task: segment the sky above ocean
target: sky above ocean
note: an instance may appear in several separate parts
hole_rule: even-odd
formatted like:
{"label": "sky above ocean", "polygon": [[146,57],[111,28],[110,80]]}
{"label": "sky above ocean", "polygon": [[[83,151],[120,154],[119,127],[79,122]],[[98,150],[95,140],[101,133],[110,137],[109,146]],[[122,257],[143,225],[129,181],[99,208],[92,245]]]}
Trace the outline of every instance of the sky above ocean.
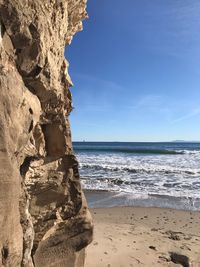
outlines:
{"label": "sky above ocean", "polygon": [[169,141],[178,139],[187,140],[200,140],[200,24],[200,2],[196,0],[169,0],[165,1],[157,0],[128,0],[124,1],[116,0],[88,0],[88,7],[89,20],[84,21],[84,30],[75,36],[71,45],[66,49],[65,54],[70,63],[69,71],[75,86],[72,89],[74,109],[70,117],[74,142],[83,140],[90,141]]}

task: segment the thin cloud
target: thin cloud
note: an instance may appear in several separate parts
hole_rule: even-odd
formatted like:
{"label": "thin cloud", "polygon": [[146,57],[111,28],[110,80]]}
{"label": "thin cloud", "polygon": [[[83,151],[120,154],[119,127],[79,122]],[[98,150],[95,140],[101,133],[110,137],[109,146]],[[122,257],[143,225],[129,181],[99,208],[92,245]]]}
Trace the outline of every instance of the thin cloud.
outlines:
{"label": "thin cloud", "polygon": [[162,97],[159,95],[147,94],[149,95],[145,95],[140,98],[135,105],[128,107],[131,109],[152,109],[152,108],[154,109],[160,107],[162,102]]}
{"label": "thin cloud", "polygon": [[100,85],[104,88],[108,88],[110,90],[124,91],[124,87],[123,87],[120,85],[112,81],[103,79],[98,77],[93,76],[88,74],[82,73],[75,73],[73,76],[75,80],[77,78],[82,79],[88,81],[90,83],[92,83]]}
{"label": "thin cloud", "polygon": [[172,122],[171,120],[171,123],[175,123],[183,121],[191,118],[196,116],[200,114],[200,108],[197,108],[193,110],[185,115],[173,120]]}

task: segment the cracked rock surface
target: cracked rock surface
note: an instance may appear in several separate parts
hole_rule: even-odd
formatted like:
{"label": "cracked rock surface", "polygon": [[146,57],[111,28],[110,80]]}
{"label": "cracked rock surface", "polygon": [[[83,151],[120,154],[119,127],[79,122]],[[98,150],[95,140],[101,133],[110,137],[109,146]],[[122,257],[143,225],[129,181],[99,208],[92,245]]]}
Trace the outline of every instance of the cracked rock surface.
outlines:
{"label": "cracked rock surface", "polygon": [[72,109],[72,99],[69,87],[73,84],[67,71],[68,63],[64,58],[64,47],[70,43],[74,34],[82,29],[82,20],[87,17],[86,9],[86,0],[22,0],[0,0],[0,153],[0,267],[53,267],[84,266],[84,248],[91,242],[93,227],[92,221],[84,195],[81,189],[78,168],[78,163],[73,152],[70,127],[68,117]]}

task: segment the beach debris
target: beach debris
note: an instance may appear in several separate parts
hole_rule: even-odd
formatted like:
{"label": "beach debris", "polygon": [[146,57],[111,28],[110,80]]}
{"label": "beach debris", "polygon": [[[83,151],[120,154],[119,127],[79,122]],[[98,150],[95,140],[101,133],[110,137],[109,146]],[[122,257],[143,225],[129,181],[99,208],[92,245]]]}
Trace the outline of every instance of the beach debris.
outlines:
{"label": "beach debris", "polygon": [[170,252],[170,257],[172,262],[176,264],[180,264],[184,267],[188,267],[190,266],[189,264],[189,260],[188,256],[176,253],[177,252]]}
{"label": "beach debris", "polygon": [[5,264],[6,264],[9,253],[9,250],[7,246],[4,246],[1,251],[2,261],[3,266]]}
{"label": "beach debris", "polygon": [[167,255],[160,255],[158,258],[163,261],[170,262],[171,260],[169,256]]}
{"label": "beach debris", "polygon": [[180,234],[184,234],[181,232],[175,232],[170,230],[170,231],[165,232],[168,236],[169,239],[177,241],[181,240],[180,236],[178,235]]}

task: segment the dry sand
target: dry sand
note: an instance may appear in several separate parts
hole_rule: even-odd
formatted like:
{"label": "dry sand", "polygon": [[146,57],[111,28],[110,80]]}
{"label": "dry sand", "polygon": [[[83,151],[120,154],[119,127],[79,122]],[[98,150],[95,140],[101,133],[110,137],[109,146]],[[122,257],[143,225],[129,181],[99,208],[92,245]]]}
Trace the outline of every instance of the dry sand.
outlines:
{"label": "dry sand", "polygon": [[85,267],[108,267],[149,266],[169,266],[200,267],[200,212],[180,211],[171,209],[151,208],[129,207],[117,207],[115,208],[106,208],[92,209],[92,213],[94,220],[95,228],[94,235],[94,239],[91,245],[86,249],[86,260]]}

